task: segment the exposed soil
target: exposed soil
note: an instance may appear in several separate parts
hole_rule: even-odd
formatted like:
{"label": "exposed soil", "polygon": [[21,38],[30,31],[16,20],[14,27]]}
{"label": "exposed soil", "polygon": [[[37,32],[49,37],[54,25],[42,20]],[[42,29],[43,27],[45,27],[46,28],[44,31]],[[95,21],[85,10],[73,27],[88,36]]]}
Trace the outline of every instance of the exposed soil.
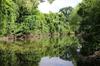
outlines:
{"label": "exposed soil", "polygon": [[95,51],[95,53],[93,55],[85,56],[80,55],[79,57],[78,66],[100,66],[100,51]]}
{"label": "exposed soil", "polygon": [[60,33],[54,32],[56,33],[49,33],[35,34],[31,34],[27,33],[29,34],[16,35],[9,35],[1,37],[0,36],[0,41],[5,41],[9,42],[18,41],[23,41],[28,40],[32,41],[37,40],[48,37],[57,37],[63,35],[74,36],[74,31],[73,33],[67,32]]}

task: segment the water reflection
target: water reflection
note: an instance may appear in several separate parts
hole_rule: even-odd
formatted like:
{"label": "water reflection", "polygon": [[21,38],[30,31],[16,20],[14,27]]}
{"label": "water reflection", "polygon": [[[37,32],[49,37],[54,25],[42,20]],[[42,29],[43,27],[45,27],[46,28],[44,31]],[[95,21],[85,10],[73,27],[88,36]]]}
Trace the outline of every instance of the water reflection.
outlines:
{"label": "water reflection", "polygon": [[43,57],[40,62],[39,65],[40,66],[74,66],[72,62],[73,61],[67,61],[63,60],[58,57],[51,57],[53,58],[47,57]]}
{"label": "water reflection", "polygon": [[[37,39],[33,41],[29,40],[30,41],[23,41],[7,42],[0,42],[0,64],[1,64],[0,66],[38,66],[38,62],[39,64],[39,66],[75,66],[72,63],[72,61],[77,59],[76,56],[77,56],[76,51],[78,45],[77,42],[76,38],[68,36],[64,36],[66,35],[62,36],[57,36],[47,37],[43,37],[43,40],[42,38],[38,40],[39,39]],[[70,61],[61,60],[63,59],[70,60]],[[53,58],[46,57],[44,56],[49,56]],[[63,58],[61,59],[59,58]],[[39,62],[40,60],[40,64]]]}

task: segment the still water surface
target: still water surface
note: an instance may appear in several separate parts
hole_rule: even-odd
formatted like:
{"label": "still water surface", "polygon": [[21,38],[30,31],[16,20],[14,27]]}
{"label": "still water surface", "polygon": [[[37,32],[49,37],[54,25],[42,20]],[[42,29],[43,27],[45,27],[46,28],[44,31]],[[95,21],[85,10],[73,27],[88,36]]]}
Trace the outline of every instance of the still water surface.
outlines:
{"label": "still water surface", "polygon": [[40,39],[33,41],[18,41],[10,43],[6,42],[0,42],[0,64],[1,64],[0,66],[76,66],[75,63],[76,65],[77,55],[77,49],[78,45],[77,40],[75,37],[66,36],[62,36],[58,37],[56,36],[54,37],[46,37],[42,39]]}
{"label": "still water surface", "polygon": [[63,60],[58,57],[50,57],[52,58],[48,57],[43,57],[40,62],[39,65],[40,66],[74,66],[74,63],[73,65],[72,61]]}

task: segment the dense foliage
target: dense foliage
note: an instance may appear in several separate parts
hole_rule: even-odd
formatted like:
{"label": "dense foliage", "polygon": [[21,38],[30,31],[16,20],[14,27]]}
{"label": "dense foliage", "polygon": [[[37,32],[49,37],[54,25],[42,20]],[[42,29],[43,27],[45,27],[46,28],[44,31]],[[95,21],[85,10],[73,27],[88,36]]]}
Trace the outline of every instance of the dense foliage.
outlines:
{"label": "dense foliage", "polygon": [[81,22],[80,23],[79,33],[81,34],[80,37],[80,43],[82,44],[83,48],[82,47],[82,52],[85,56],[87,53],[87,55],[91,54],[95,51],[100,49],[100,6],[99,2],[100,4],[100,0],[83,0],[83,2],[78,6],[80,7],[78,11],[78,13],[82,18]]}
{"label": "dense foliage", "polygon": [[1,5],[0,14],[0,19],[1,17],[0,23],[1,27],[0,25],[0,34],[2,35],[17,34],[35,33],[45,33],[49,32],[47,33],[51,32],[49,33],[56,32],[64,32],[68,30],[67,28],[69,27],[68,22],[68,20],[66,19],[69,14],[72,10],[72,8],[68,8],[67,10],[61,9],[64,10],[60,12],[62,13],[54,13],[44,14],[38,11],[37,6],[39,2],[37,1],[39,0],[1,0],[0,5]]}

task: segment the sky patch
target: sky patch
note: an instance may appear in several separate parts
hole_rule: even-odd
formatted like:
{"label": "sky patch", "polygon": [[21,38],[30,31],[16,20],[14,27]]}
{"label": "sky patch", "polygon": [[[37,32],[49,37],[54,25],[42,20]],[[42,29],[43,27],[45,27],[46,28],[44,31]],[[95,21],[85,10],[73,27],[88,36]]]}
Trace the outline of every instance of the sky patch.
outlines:
{"label": "sky patch", "polygon": [[41,10],[39,11],[43,13],[47,13],[51,12],[55,13],[59,12],[60,9],[65,7],[69,7],[70,6],[74,8],[75,7],[83,0],[56,0],[51,3],[51,4],[47,1],[49,0],[43,0],[43,2],[41,2],[38,6],[38,10]]}

